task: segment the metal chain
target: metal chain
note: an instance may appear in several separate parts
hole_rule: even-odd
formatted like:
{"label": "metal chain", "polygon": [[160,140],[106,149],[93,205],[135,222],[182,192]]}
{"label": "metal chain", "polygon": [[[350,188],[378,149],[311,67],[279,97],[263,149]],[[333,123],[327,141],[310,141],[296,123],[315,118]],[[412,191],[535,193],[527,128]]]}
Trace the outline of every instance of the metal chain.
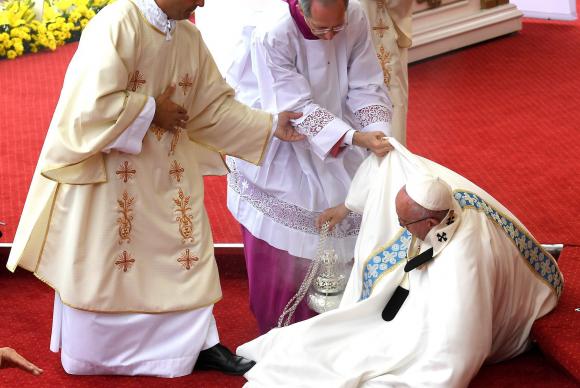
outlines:
{"label": "metal chain", "polygon": [[303,299],[311,285],[313,280],[318,272],[322,258],[323,253],[325,248],[329,230],[329,221],[326,221],[321,228],[320,236],[315,258],[312,261],[307,271],[305,278],[296,294],[288,302],[279,318],[277,327],[281,327],[288,326],[290,323],[298,306]]}

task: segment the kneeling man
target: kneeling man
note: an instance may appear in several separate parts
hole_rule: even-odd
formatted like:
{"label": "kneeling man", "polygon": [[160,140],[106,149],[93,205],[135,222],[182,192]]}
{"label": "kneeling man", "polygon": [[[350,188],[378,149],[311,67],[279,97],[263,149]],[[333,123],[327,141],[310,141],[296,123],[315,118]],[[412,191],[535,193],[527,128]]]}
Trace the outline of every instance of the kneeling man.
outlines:
{"label": "kneeling man", "polygon": [[525,351],[530,345],[529,332],[534,321],[554,308],[562,291],[563,278],[553,257],[545,251],[518,219],[491,196],[468,180],[441,166],[411,153],[393,139],[389,140],[396,149],[383,158],[371,156],[362,164],[355,177],[345,204],[325,211],[320,221],[340,222],[347,209],[362,213],[362,223],[355,250],[355,263],[340,308],[303,322],[272,331],[238,348],[238,354],[258,362],[246,375],[248,387],[417,387],[465,387],[483,364],[509,359]]}

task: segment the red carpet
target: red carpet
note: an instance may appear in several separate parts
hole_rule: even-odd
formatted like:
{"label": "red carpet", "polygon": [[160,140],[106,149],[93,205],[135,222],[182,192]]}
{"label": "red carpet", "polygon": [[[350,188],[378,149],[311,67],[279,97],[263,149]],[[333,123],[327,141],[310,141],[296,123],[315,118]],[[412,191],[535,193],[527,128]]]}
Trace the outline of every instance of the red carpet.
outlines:
{"label": "red carpet", "polygon": [[[72,376],[65,373],[60,364],[59,354],[51,353],[48,348],[50,337],[54,292],[26,271],[18,271],[16,275],[9,275],[5,269],[0,269],[0,289],[10,298],[3,301],[2,316],[7,317],[0,326],[0,346],[11,346],[45,370],[41,377],[32,376],[18,370],[0,370],[0,387],[118,387],[194,387],[198,388],[215,387],[241,387],[245,380],[240,377],[228,376],[213,372],[196,372],[192,375],[174,379],[167,379],[144,377],[99,376]],[[228,257],[219,259],[224,299],[216,305],[215,314],[222,342],[232,349],[258,335],[257,327],[248,307],[248,294],[246,276],[243,270],[243,259],[239,257]],[[472,383],[470,387],[504,387],[525,386],[529,388],[554,387],[562,388],[577,387],[576,383],[554,366],[537,350],[528,353],[507,362],[495,365],[484,366]]]}
{"label": "red carpet", "polygon": [[580,339],[578,338],[580,318],[580,247],[566,247],[559,260],[559,265],[565,276],[565,284],[564,291],[556,308],[551,314],[535,322],[532,332],[533,336],[544,353],[555,362],[560,365],[580,383]]}
{"label": "red carpet", "polygon": [[[577,108],[580,104],[580,78],[576,75],[580,64],[580,23],[525,23],[521,33],[498,39],[410,66],[409,146],[413,151],[436,161],[466,176],[487,190],[515,213],[542,243],[580,244],[580,208],[576,203],[575,188],[580,187],[580,177],[576,172],[579,166],[576,155],[579,149],[580,123]],[[61,87],[65,69],[77,46],[71,43],[55,52],[24,56],[12,61],[0,61],[0,116],[2,120],[0,144],[0,162],[2,166],[2,182],[0,208],[0,221],[7,222],[1,242],[11,242],[15,231],[31,177]],[[225,178],[209,178],[207,182],[206,200],[216,242],[241,242],[237,226],[225,208]]]}

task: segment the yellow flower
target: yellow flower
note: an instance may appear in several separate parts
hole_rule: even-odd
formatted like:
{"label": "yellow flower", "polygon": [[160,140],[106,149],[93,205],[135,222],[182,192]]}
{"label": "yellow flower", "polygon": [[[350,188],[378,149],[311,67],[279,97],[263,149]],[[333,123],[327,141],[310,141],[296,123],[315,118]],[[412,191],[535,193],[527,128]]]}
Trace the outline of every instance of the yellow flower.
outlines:
{"label": "yellow flower", "polygon": [[8,59],[14,59],[17,55],[15,51],[13,50],[8,50],[6,55]]}

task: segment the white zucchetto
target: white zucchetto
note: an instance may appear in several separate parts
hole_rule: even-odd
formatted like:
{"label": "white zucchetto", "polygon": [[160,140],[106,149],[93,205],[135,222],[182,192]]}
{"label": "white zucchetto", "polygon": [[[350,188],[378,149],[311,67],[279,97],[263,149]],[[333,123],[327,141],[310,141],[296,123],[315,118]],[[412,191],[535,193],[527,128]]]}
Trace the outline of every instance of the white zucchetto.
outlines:
{"label": "white zucchetto", "polygon": [[437,211],[450,209],[452,204],[452,189],[445,181],[438,177],[426,175],[412,175],[406,183],[406,191],[410,198],[418,204],[429,210]]}

